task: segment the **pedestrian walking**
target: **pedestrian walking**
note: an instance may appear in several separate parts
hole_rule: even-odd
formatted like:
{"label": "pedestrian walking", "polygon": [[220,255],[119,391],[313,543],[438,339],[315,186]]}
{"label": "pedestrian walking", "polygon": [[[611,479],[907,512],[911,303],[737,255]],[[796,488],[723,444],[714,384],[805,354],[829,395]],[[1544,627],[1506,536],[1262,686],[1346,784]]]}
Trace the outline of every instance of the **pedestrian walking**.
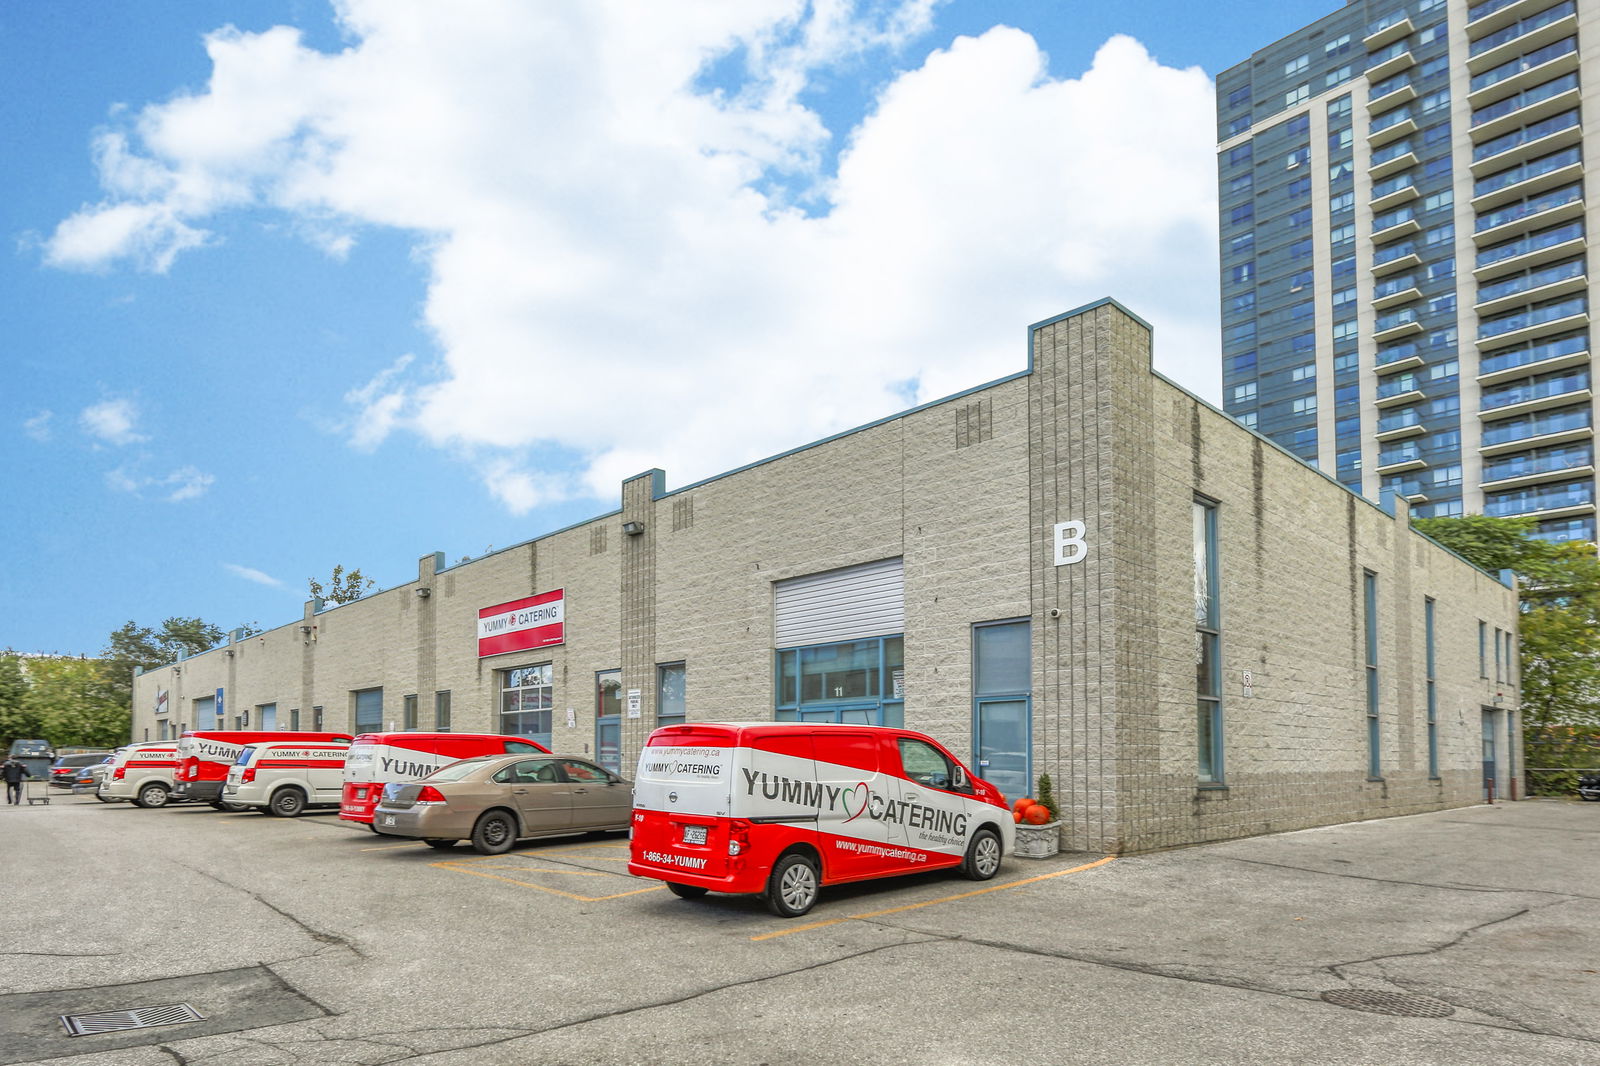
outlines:
{"label": "pedestrian walking", "polygon": [[23,763],[13,758],[8,757],[0,767],[0,777],[4,780],[8,804],[16,805],[22,802],[23,787],[22,783],[23,779],[34,777]]}

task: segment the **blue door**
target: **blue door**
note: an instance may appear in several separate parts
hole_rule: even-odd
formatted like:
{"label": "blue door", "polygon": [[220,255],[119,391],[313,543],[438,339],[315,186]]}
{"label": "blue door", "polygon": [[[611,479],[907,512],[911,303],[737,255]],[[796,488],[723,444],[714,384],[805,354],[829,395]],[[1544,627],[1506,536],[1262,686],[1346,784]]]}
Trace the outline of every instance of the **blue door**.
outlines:
{"label": "blue door", "polygon": [[1002,699],[981,699],[977,700],[975,753],[977,765],[973,769],[978,776],[999,788],[1010,802],[1033,794],[1029,754],[1029,700],[1024,698]]}
{"label": "blue door", "polygon": [[1482,714],[1482,755],[1483,791],[1485,800],[1493,801],[1496,797],[1497,749],[1496,712],[1485,710]]}

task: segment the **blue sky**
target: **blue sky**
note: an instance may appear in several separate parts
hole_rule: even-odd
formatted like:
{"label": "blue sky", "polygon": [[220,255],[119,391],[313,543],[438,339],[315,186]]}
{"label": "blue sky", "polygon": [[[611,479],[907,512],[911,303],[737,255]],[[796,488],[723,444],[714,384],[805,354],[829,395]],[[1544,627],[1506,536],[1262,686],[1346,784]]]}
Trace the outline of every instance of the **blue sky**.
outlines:
{"label": "blue sky", "polygon": [[116,626],[179,615],[273,627],[298,617],[309,577],[356,565],[385,587],[413,578],[419,555],[478,556],[616,508],[620,478],[660,465],[675,487],[1021,368],[1025,324],[1110,294],[1155,324],[1158,367],[1203,396],[1217,394],[1213,76],[1334,7],[1332,2],[1138,3],[1016,2],[573,4],[168,0],[159,4],[15,0],[0,6],[0,221],[11,241],[0,281],[5,373],[0,392],[5,487],[2,649],[94,654]]}

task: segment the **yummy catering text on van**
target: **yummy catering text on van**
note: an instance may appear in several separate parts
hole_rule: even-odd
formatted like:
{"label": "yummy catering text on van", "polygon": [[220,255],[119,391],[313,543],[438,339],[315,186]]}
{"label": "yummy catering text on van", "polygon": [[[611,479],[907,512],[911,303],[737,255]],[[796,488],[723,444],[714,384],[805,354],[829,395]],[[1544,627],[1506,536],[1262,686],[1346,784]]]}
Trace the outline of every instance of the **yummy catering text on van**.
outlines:
{"label": "yummy catering text on van", "polygon": [[770,722],[766,723],[696,723],[659,728],[647,739],[635,779],[629,873],[662,880],[681,898],[697,898],[710,891],[763,894],[772,912],[785,918],[810,910],[821,886],[957,866],[965,876],[982,881],[993,877],[1014,839],[1014,821],[998,788],[978,779],[931,737],[913,731],[883,727]]}
{"label": "yummy catering text on van", "polygon": [[142,742],[120,748],[115,752],[108,771],[102,778],[96,797],[108,802],[127,800],[140,807],[153,808],[165,806],[172,791],[177,764],[176,741]]}
{"label": "yummy catering text on van", "polygon": [[[219,809],[227,809],[222,797],[223,785],[229,770],[246,744],[287,738],[286,731],[253,731],[191,730],[183,733],[177,744],[178,765],[172,798],[206,802]],[[294,732],[292,738],[307,743],[338,741],[348,743],[352,738],[350,734],[330,732]]]}
{"label": "yummy catering text on van", "polygon": [[374,812],[387,782],[418,782],[438,768],[453,762],[478,756],[523,753],[549,753],[547,748],[523,737],[493,734],[456,733],[389,732],[359,734],[354,738],[345,763],[339,818],[371,826]]}
{"label": "yummy catering text on van", "polygon": [[269,815],[296,817],[308,808],[338,806],[341,795],[343,769],[349,745],[345,740],[317,743],[295,739],[279,739],[245,745],[228,773],[222,792],[223,802],[240,806],[260,808]]}

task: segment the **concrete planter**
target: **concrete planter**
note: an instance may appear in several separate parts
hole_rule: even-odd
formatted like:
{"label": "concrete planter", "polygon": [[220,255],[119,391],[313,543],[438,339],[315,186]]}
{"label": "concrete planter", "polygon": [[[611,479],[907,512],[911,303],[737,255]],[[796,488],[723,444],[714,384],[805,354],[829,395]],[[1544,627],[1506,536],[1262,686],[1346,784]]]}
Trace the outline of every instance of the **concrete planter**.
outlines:
{"label": "concrete planter", "polygon": [[1043,859],[1056,855],[1060,849],[1059,829],[1061,824],[1058,820],[1041,825],[1015,824],[1015,844],[1014,855],[1019,858]]}

